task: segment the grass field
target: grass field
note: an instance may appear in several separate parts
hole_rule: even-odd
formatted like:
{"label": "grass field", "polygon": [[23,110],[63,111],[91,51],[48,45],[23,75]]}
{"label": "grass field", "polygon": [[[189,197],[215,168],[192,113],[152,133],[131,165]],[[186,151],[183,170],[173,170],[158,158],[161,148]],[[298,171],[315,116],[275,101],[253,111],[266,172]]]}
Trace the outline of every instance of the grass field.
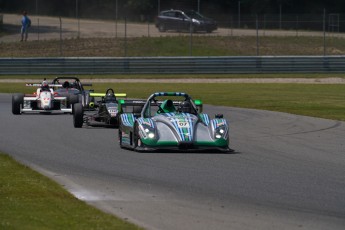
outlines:
{"label": "grass field", "polygon": [[117,218],[110,214],[106,214],[95,208],[77,199],[56,183],[48,179],[27,167],[20,164],[15,161],[10,157],[0,152],[0,229],[25,229],[29,230],[44,229],[68,229],[72,230],[97,229],[120,229],[131,230],[140,228],[123,220]]}
{"label": "grass field", "polygon": [[[180,91],[189,93],[193,98],[202,100],[206,104],[259,109],[284,112],[323,118],[345,121],[345,84],[259,84],[223,83],[157,83],[153,84],[147,83],[96,83],[92,88],[97,92],[104,92],[108,88],[112,88],[117,92],[123,92],[127,93],[128,97],[137,98],[146,98],[154,92],[165,91]],[[0,84],[0,92],[8,93],[19,92],[31,93],[35,90],[29,87],[25,87],[23,83],[13,83],[9,84]]]}
{"label": "grass field", "polygon": [[[250,56],[257,55],[257,50],[260,55],[324,55],[324,42],[322,37],[304,37],[288,36],[284,37],[266,36],[260,37],[258,44],[255,36],[194,36],[192,41],[189,36],[179,35],[181,36],[153,37],[123,38],[74,38],[61,40],[52,40],[30,41],[23,43],[16,42],[4,43],[0,43],[0,57],[56,57],[60,56],[69,57],[88,57],[92,56],[111,57],[121,57],[126,56],[130,57],[155,56]],[[338,55],[345,54],[345,44],[342,38],[332,37],[328,37],[325,43],[326,55]]]}

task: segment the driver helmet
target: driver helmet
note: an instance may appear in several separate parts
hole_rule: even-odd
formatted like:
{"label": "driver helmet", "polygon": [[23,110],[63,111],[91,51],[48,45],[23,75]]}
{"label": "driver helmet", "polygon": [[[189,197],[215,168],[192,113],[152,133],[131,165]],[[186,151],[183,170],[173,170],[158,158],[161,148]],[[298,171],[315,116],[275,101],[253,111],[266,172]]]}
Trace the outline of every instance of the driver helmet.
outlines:
{"label": "driver helmet", "polygon": [[184,113],[191,113],[192,111],[192,106],[190,102],[188,101],[182,101],[179,105],[178,110],[179,112]]}
{"label": "driver helmet", "polygon": [[108,102],[116,102],[116,96],[112,93],[108,93],[105,98],[105,101]]}
{"label": "driver helmet", "polygon": [[162,110],[164,110],[161,112],[166,113],[175,112],[176,110],[175,108],[172,100],[168,99],[169,100],[165,100],[161,105]]}
{"label": "driver helmet", "polygon": [[44,80],[41,85],[41,89],[46,90],[50,89],[49,88],[49,86],[47,82],[47,81]]}
{"label": "driver helmet", "polygon": [[70,85],[68,81],[65,81],[63,84],[63,88],[69,88]]}

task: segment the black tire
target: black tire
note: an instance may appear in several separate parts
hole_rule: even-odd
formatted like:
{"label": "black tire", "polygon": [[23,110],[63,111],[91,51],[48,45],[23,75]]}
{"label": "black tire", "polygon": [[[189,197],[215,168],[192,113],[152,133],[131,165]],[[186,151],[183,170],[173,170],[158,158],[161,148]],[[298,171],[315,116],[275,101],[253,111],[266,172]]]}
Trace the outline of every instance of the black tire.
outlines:
{"label": "black tire", "polygon": [[71,105],[75,104],[79,102],[79,96],[77,95],[71,94],[73,95],[68,95],[69,104]]}
{"label": "black tire", "polygon": [[83,105],[81,103],[77,103],[73,105],[73,123],[75,128],[81,128],[83,124]]}
{"label": "black tire", "polygon": [[136,149],[134,148],[138,147],[139,135],[139,131],[137,123],[135,123],[133,131],[133,148]]}
{"label": "black tire", "polygon": [[122,139],[122,133],[121,126],[118,130],[118,135],[120,148],[123,148]]}
{"label": "black tire", "polygon": [[118,126],[119,124],[118,129],[118,139],[120,147],[123,148],[122,141],[122,131],[121,126],[122,128],[122,122],[120,117],[119,119],[119,121]]}
{"label": "black tire", "polygon": [[24,102],[24,94],[13,94],[12,97],[12,113],[16,115],[21,114],[21,108]]}

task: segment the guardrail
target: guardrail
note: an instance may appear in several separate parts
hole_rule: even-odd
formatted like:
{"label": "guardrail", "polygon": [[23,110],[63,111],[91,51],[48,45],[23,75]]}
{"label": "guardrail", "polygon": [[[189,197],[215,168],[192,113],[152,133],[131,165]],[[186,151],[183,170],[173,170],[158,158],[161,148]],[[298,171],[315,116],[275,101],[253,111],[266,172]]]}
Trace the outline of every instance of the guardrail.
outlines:
{"label": "guardrail", "polygon": [[345,72],[345,56],[244,56],[234,57],[139,57],[117,58],[99,58],[95,57],[89,58],[73,58],[69,57],[63,58],[0,58],[0,75],[31,74],[66,74],[148,74],[192,74],[215,73],[334,73]]}

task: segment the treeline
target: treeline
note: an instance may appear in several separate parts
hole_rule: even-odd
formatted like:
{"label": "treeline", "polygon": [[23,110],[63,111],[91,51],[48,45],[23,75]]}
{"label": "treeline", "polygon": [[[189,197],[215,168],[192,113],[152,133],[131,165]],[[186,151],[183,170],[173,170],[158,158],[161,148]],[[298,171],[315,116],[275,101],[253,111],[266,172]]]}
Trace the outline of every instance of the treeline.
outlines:
{"label": "treeline", "polygon": [[314,1],[306,0],[0,0],[0,12],[20,13],[24,9],[28,11],[32,14],[60,16],[75,17],[73,16],[83,17],[110,18],[119,17],[123,17],[127,15],[146,15],[154,17],[161,10],[174,8],[184,10],[189,9],[200,10],[200,12],[207,14],[230,14],[235,15],[239,13],[251,15],[276,14],[322,14],[324,9],[329,13],[344,13],[345,9],[345,0],[312,0]]}

